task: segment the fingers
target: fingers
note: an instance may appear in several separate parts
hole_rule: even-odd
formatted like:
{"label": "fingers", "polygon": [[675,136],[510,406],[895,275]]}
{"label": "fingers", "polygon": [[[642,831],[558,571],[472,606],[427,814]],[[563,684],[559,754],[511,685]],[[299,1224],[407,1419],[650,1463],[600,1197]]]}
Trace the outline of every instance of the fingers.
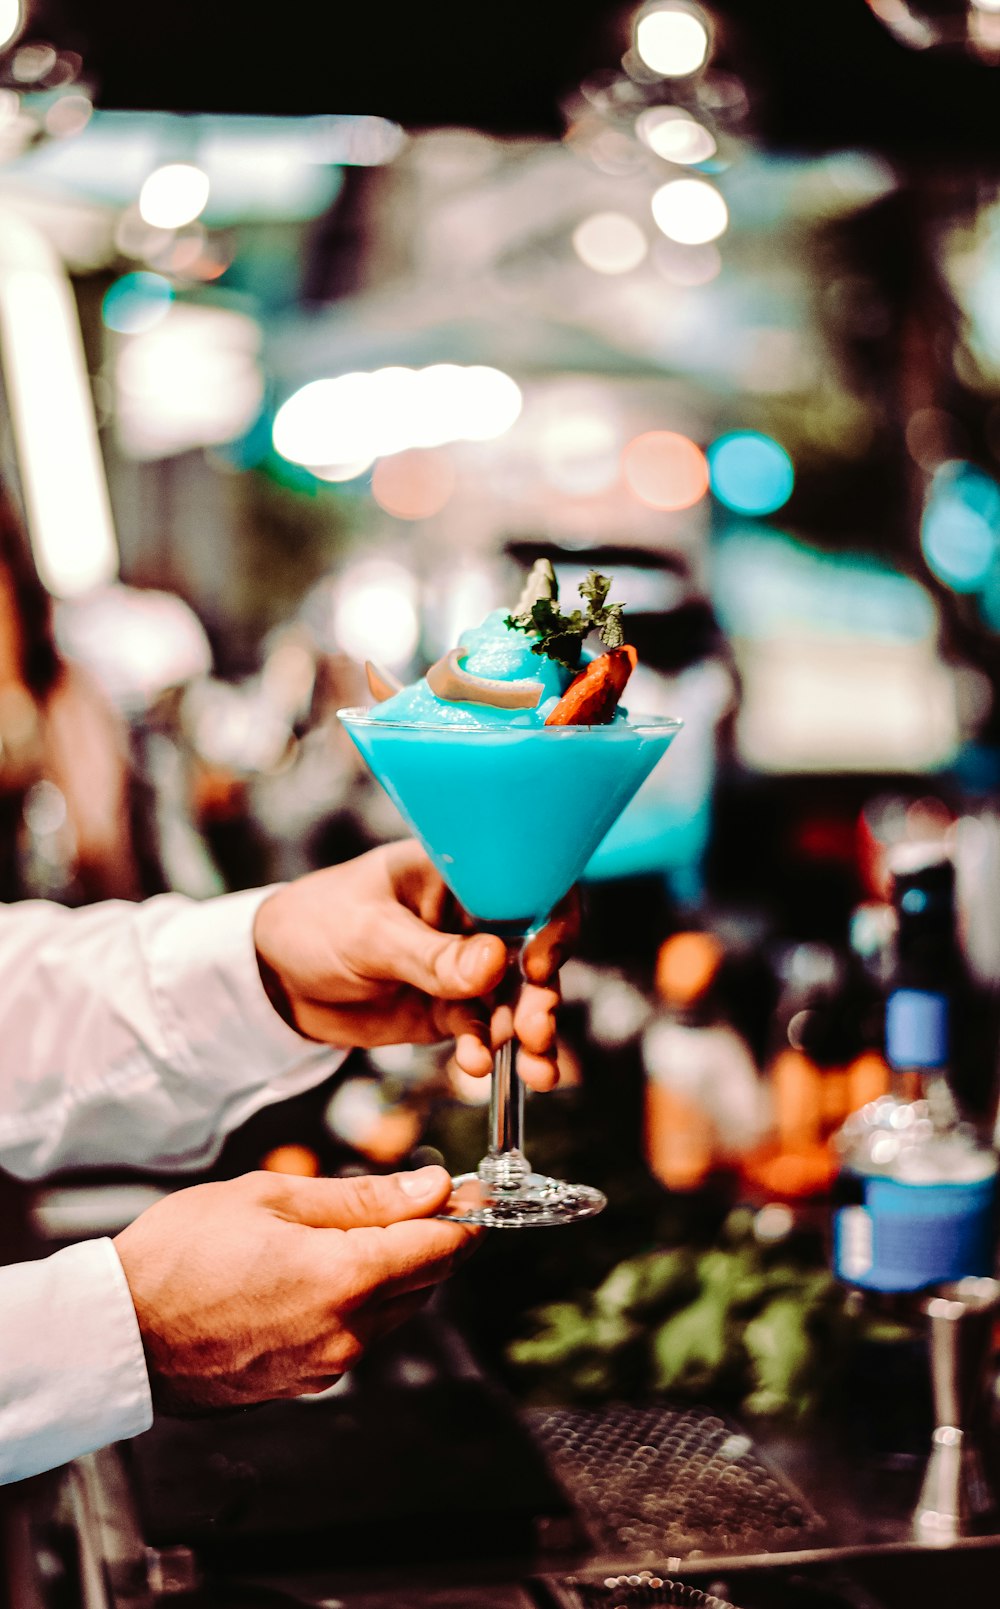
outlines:
{"label": "fingers", "polygon": [[523,974],[532,983],[545,984],[550,982],[575,945],[579,936],[581,915],[579,892],[574,888],[558,904],[543,928],[531,936],[524,948],[521,961]]}
{"label": "fingers", "polygon": [[351,1234],[352,1249],[363,1277],[357,1296],[358,1305],[369,1303],[374,1292],[383,1300],[426,1290],[448,1278],[472,1252],[484,1231],[446,1219],[429,1219],[422,1221],[398,1222],[383,1229],[358,1229]]}
{"label": "fingers", "polygon": [[[373,1343],[377,1343],[394,1330],[417,1315],[427,1305],[431,1292],[430,1288],[401,1295],[393,1296],[381,1301],[369,1301],[366,1306],[355,1311],[350,1319],[350,1330],[358,1349],[357,1357],[352,1360],[352,1367]],[[298,1382],[286,1395],[312,1395],[326,1391],[342,1377],[344,1362],[338,1342],[327,1358],[319,1360],[328,1365],[328,1371]]]}
{"label": "fingers", "polygon": [[554,1051],[551,1056],[539,1056],[530,1054],[522,1049],[517,1056],[517,1073],[524,1083],[540,1093],[548,1092],[559,1083],[559,1071]]}
{"label": "fingers", "polygon": [[269,1193],[272,1209],[291,1221],[312,1227],[346,1230],[391,1226],[410,1219],[420,1219],[439,1210],[449,1198],[452,1181],[443,1166],[429,1166],[410,1172],[382,1176],[369,1175],[340,1179],[315,1179],[273,1174],[274,1187]]}
{"label": "fingers", "polygon": [[557,1009],[560,997],[557,990],[525,984],[511,1013],[510,1007],[501,1006],[494,1012],[491,1026],[494,1045],[516,1036],[520,1046],[517,1065],[518,1074],[528,1086],[540,1092],[551,1090],[558,1081],[556,1054]]}
{"label": "fingers", "polygon": [[498,986],[506,970],[507,956],[502,940],[493,935],[481,934],[465,937],[442,933],[429,926],[404,905],[396,904],[379,909],[379,921],[371,929],[372,953],[361,958],[363,968],[373,977],[401,982],[435,998],[452,1000],[469,999],[488,994]]}
{"label": "fingers", "polygon": [[543,1055],[549,1052],[555,1041],[558,1009],[560,996],[557,990],[525,984],[514,1007],[513,1016],[513,1032],[527,1051],[535,1055]]}

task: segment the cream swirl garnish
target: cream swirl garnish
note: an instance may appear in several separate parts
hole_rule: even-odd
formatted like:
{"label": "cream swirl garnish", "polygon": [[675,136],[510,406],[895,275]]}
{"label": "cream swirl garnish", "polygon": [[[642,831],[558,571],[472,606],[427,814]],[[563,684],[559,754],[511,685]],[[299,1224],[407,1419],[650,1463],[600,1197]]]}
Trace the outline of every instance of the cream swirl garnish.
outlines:
{"label": "cream swirl garnish", "polygon": [[501,679],[482,677],[466,670],[464,664],[467,650],[453,649],[427,670],[426,681],[435,696],[445,702],[474,703],[505,709],[522,709],[537,708],[545,689],[540,681],[525,679],[506,681]]}

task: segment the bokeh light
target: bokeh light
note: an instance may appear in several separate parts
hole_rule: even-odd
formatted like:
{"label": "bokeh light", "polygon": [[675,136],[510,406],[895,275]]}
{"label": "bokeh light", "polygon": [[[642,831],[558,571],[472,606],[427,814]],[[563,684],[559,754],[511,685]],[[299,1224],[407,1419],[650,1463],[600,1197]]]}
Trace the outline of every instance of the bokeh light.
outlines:
{"label": "bokeh light", "polygon": [[386,512],[400,519],[413,521],[429,518],[441,512],[452,496],[456,481],[454,467],[447,453],[437,449],[416,449],[380,459],[372,473],[371,490],[376,503]]}
{"label": "bokeh light", "polygon": [[908,451],[916,463],[930,472],[944,462],[959,456],[965,443],[965,430],[958,419],[944,410],[936,408],[920,408],[912,413],[906,423],[905,438]]}
{"label": "bokeh light", "polygon": [[978,591],[985,583],[994,565],[1000,543],[1000,487],[994,479],[976,466],[964,460],[952,460],[941,465],[933,476],[921,523],[921,544],[926,562],[933,573],[954,591],[962,593]]}
{"label": "bokeh light", "polygon": [[654,220],[661,232],[671,240],[682,245],[704,245],[723,235],[728,223],[728,209],[722,196],[714,186],[701,178],[678,178],[667,182],[654,193],[651,204]]}
{"label": "bokeh light", "polygon": [[664,238],[654,245],[652,260],[655,268],[669,283],[691,288],[707,284],[718,276],[722,268],[722,257],[718,248],[710,243],[700,246],[683,246]]}
{"label": "bokeh light", "polygon": [[703,13],[696,7],[666,2],[640,14],[635,27],[635,48],[643,63],[661,76],[678,77],[688,76],[703,65],[709,50],[709,28]]}
{"label": "bokeh light", "polygon": [[21,25],[22,19],[22,9],[21,0],[0,0],[0,48],[6,47],[15,37]]}
{"label": "bokeh light", "polygon": [[753,431],[735,431],[719,437],[707,451],[711,488],[718,500],[733,511],[750,515],[764,515],[774,512],[787,502],[794,485],[794,469],[790,456],[780,444],[766,435]]}
{"label": "bokeh light", "polygon": [[677,165],[690,166],[707,161],[716,154],[717,145],[714,135],[686,111],[677,107],[650,107],[641,113],[636,123],[636,131],[642,141],[658,156]]}
{"label": "bokeh light", "polygon": [[665,511],[679,511],[693,506],[704,496],[709,484],[708,466],[704,455],[692,440],[676,432],[650,431],[633,438],[622,455],[622,471],[626,484],[639,501],[652,508]]}
{"label": "bokeh light", "polygon": [[115,332],[133,335],[152,329],[166,317],[174,296],[173,288],[168,280],[160,274],[139,271],[124,275],[108,288],[102,301],[102,315],[104,324]]}
{"label": "bokeh light", "polygon": [[621,438],[615,415],[597,400],[577,402],[557,396],[552,407],[534,425],[533,438],[546,482],[570,496],[593,496],[609,489],[618,481]]}
{"label": "bokeh light", "polygon": [[221,277],[232,266],[234,250],[228,239],[210,236],[202,224],[196,223],[175,234],[168,234],[165,244],[151,254],[149,259],[155,266],[172,275],[204,283],[211,282]]}
{"label": "bokeh light", "polygon": [[147,224],[164,229],[180,228],[191,223],[202,214],[208,202],[210,183],[207,173],[192,164],[172,163],[161,166],[148,176],[141,188],[138,204],[141,217]]}
{"label": "bokeh light", "polygon": [[627,215],[615,212],[604,212],[591,215],[579,224],[573,234],[573,246],[581,261],[596,272],[613,275],[629,272],[642,262],[648,252],[648,243],[642,228]]}
{"label": "bokeh light", "polygon": [[86,125],[93,113],[93,106],[88,96],[80,93],[71,93],[59,96],[45,112],[44,125],[47,133],[57,138],[68,137],[79,133]]}
{"label": "bokeh light", "polygon": [[336,590],[333,611],[333,637],[340,651],[359,661],[371,658],[388,669],[394,670],[407,665],[415,653],[419,639],[418,596],[413,576],[403,566],[387,559],[362,562],[345,574]]}
{"label": "bokeh light", "polygon": [[163,322],[121,344],[114,366],[117,440],[126,454],[137,459],[164,458],[196,447],[226,443],[245,436],[259,416],[264,402],[264,379],[258,360],[262,332],[254,319],[231,308],[174,302]]}
{"label": "bokeh light", "polygon": [[16,53],[11,64],[11,74],[18,83],[25,85],[36,85],[41,83],[57,65],[58,57],[56,49],[48,42],[33,42],[21,46]]}
{"label": "bokeh light", "polygon": [[373,462],[372,458],[363,458],[352,462],[313,467],[312,472],[318,479],[333,484],[350,482],[365,474],[371,467]]}
{"label": "bokeh light", "polygon": [[279,409],[273,424],[273,443],[277,452],[290,461],[309,466],[345,463],[374,458],[378,449],[371,445],[374,428],[374,378],[370,373],[352,372],[333,379],[323,379],[311,382],[293,394]]}
{"label": "bokeh light", "polygon": [[[524,401],[520,388],[512,378],[502,371],[488,365],[471,365],[464,369],[457,366],[450,392],[459,428],[447,439],[481,441],[497,439],[513,427],[521,412]],[[431,383],[441,364],[423,371],[425,387]]]}
{"label": "bokeh light", "polygon": [[440,364],[417,370],[395,365],[372,372],[358,371],[308,383],[286,400],[279,409],[272,428],[275,450],[289,461],[311,467],[368,461],[418,447],[433,447],[460,440],[481,441],[496,439],[512,427],[521,412],[523,397],[515,381],[503,372],[485,365]]}

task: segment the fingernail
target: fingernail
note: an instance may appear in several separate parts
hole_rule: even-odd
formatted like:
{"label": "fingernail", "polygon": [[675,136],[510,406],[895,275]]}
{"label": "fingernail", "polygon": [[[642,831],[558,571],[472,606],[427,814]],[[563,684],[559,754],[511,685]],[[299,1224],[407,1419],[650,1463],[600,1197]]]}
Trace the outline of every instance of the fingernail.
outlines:
{"label": "fingernail", "polygon": [[404,1175],[400,1178],[400,1187],[403,1193],[414,1199],[425,1199],[440,1192],[442,1168],[435,1165],[430,1165]]}

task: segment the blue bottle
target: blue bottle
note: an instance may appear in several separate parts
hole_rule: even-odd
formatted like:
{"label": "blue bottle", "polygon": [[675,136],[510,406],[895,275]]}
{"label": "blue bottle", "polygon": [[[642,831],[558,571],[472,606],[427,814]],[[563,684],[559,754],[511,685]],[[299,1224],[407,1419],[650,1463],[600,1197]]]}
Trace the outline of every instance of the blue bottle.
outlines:
{"label": "blue bottle", "polygon": [[[833,1228],[833,1265],[836,1275],[853,1286],[887,1294],[901,1294],[966,1277],[992,1275],[995,1261],[998,1155],[960,1117],[948,1080],[950,1001],[940,984],[950,974],[944,922],[925,919],[953,888],[950,868],[939,861],[897,877],[895,900],[899,921],[895,985],[885,1003],[885,1053],[893,1073],[893,1093],[855,1112],[838,1137],[843,1157]],[[907,916],[918,918],[914,935]]]}

